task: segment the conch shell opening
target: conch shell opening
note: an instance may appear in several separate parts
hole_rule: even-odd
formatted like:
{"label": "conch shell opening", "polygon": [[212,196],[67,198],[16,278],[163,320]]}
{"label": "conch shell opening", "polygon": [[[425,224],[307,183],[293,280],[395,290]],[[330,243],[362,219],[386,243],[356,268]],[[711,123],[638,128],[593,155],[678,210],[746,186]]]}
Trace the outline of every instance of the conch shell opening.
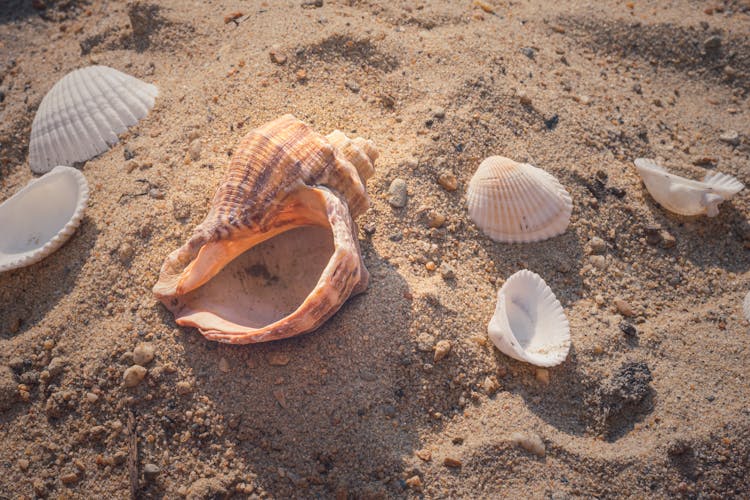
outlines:
{"label": "conch shell opening", "polygon": [[196,229],[191,239],[167,258],[153,292],[174,314],[178,325],[198,327],[208,339],[231,343],[253,343],[289,337],[314,330],[335,313],[348,298],[367,287],[369,276],[362,260],[353,218],[365,211],[368,205],[364,182],[373,172],[377,151],[372,142],[361,139],[350,140],[340,131],[323,137],[292,116],[286,115],[248,134],[235,153],[226,178],[217,191],[206,219]]}

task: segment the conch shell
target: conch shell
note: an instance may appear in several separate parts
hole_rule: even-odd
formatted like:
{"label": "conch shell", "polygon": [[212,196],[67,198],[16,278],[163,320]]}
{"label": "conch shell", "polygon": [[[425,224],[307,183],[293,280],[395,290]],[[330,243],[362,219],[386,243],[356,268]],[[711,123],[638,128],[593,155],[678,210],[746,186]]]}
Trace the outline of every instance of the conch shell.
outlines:
{"label": "conch shell", "polygon": [[250,132],[236,149],[225,178],[214,196],[209,213],[185,245],[168,255],[153,292],[174,315],[179,325],[197,327],[208,339],[235,344],[254,343],[286,338],[314,330],[335,313],[350,296],[361,292],[367,287],[369,276],[361,256],[354,219],[370,206],[364,182],[372,175],[378,154],[373,142],[360,138],[350,139],[338,130],[324,137],[291,115],[285,115]]}
{"label": "conch shell", "polygon": [[634,163],[648,191],[655,200],[669,211],[680,215],[691,216],[704,214],[710,217],[718,216],[718,205],[729,199],[744,188],[743,184],[735,178],[729,175],[711,171],[706,174],[702,182],[681,177],[670,173],[652,159],[638,158]]}

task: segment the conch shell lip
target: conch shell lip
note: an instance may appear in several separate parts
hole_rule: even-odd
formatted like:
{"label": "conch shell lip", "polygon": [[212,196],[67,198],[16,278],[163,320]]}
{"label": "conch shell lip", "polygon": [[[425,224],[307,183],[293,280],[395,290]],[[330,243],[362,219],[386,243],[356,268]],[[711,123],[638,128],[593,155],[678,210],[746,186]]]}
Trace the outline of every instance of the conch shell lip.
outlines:
{"label": "conch shell lip", "polygon": [[[327,307],[326,288],[333,282],[337,282],[337,287],[350,290],[366,288],[369,276],[366,270],[353,276],[347,271],[358,265],[358,256],[348,251],[354,244],[347,223],[349,216],[346,205],[332,192],[321,185],[314,188],[303,188],[306,197],[311,195],[317,198],[325,210],[326,218],[316,220],[315,225],[329,227],[333,241],[334,250],[315,287],[293,313],[261,328],[250,328],[223,319],[208,311],[189,311],[183,306],[181,310],[175,312],[177,325],[198,327],[208,339],[232,344],[238,336],[248,336],[254,342],[264,342],[269,333],[277,332],[282,329],[292,332],[289,336],[296,334],[296,328],[311,329],[318,325],[305,323],[306,319],[313,308],[323,308]],[[276,236],[296,227],[305,227],[306,224],[292,226],[287,226],[270,237]],[[274,333],[274,338],[285,338]],[[228,264],[231,259],[226,259],[223,264]]]}

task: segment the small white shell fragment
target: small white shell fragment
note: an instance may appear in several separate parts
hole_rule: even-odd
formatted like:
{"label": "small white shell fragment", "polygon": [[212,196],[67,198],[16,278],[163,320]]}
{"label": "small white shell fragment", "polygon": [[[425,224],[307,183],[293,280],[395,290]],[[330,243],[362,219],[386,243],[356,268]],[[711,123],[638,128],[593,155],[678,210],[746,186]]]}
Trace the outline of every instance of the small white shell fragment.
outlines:
{"label": "small white shell fragment", "polygon": [[0,272],[28,266],[42,260],[63,245],[73,234],[80,223],[89,197],[88,183],[82,173],[73,167],[58,166],[42,177],[33,180],[15,194],[0,205]]}
{"label": "small white shell fragment", "polygon": [[554,176],[543,170],[528,164],[524,164],[499,156],[490,156],[481,163],[470,182],[467,191],[467,204],[470,216],[483,232],[495,241],[506,242],[529,242],[545,240],[563,233],[568,226],[572,210],[572,200],[569,194]]}
{"label": "small white shell fragment", "polygon": [[748,292],[744,299],[743,304],[743,308],[744,314],[746,319],[750,322],[750,292]]}
{"label": "small white shell fragment", "polygon": [[685,178],[669,173],[652,159],[638,158],[634,163],[647,189],[653,198],[661,205],[668,210],[679,215],[690,216],[705,214],[709,217],[715,217],[718,213],[718,205],[727,200],[744,188],[743,184],[735,178],[729,175],[711,171],[706,174],[702,182]]}
{"label": "small white shell fragment", "polygon": [[34,173],[46,173],[55,165],[69,165],[90,159],[108,150],[110,146],[118,142],[118,136],[147,115],[154,104],[159,89],[152,85],[107,66],[89,66],[69,73],[55,84],[43,99],[33,121],[29,149],[29,164]]}
{"label": "small white shell fragment", "polygon": [[522,270],[512,275],[499,290],[496,310],[488,326],[489,337],[498,349],[505,354],[515,359],[543,367],[550,367],[562,363],[567,357],[571,344],[569,324],[561,305],[549,287],[539,275],[528,270]]}

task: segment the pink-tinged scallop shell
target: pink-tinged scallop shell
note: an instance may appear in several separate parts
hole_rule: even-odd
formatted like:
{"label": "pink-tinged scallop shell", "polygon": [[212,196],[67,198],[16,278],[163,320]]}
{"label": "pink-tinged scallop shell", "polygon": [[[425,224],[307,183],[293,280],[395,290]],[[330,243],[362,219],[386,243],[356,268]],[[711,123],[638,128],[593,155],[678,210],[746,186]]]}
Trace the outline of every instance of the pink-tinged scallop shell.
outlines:
{"label": "pink-tinged scallop shell", "polygon": [[44,176],[33,180],[11,197],[0,205],[0,272],[28,266],[40,261],[58,249],[73,235],[81,220],[88,201],[89,191],[87,182],[83,174],[73,167],[57,166]]}
{"label": "pink-tinged scallop shell", "polygon": [[118,142],[118,136],[147,115],[154,104],[158,91],[156,87],[112,68],[98,65],[81,68],[69,73],[56,83],[43,99],[34,118],[29,145],[29,162],[31,170],[36,173],[45,173],[56,165],[69,165],[90,159],[108,150],[110,146]]}
{"label": "pink-tinged scallop shell", "polygon": [[354,219],[370,206],[364,183],[372,173],[378,153],[373,143],[360,138],[350,140],[340,131],[323,137],[291,115],[285,115],[250,132],[235,151],[225,178],[214,196],[209,213],[185,245],[170,254],[164,263],[153,293],[174,313],[178,325],[197,327],[208,339],[237,344],[261,342],[290,337],[314,330],[336,312],[351,295],[361,292],[367,287],[369,277],[360,253]]}
{"label": "pink-tinged scallop shell", "polygon": [[470,216],[483,232],[495,241],[506,242],[531,242],[544,240],[558,235],[564,232],[568,226],[572,210],[572,201],[570,195],[554,176],[541,169],[528,164],[519,163],[504,157],[492,156],[485,159],[480,165],[470,181],[467,191],[467,203]]}

